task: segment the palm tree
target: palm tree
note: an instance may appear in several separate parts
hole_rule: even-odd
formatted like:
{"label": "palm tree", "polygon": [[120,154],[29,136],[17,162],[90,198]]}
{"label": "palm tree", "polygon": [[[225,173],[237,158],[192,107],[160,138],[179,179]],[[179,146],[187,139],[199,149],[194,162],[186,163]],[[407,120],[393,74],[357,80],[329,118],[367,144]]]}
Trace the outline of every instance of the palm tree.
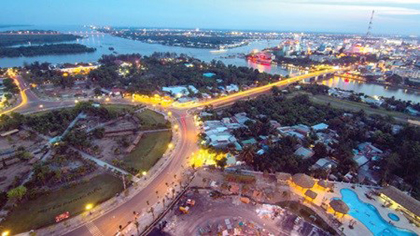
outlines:
{"label": "palm tree", "polygon": [[139,226],[139,222],[136,220],[134,223],[136,227],[137,233],[139,235],[140,235]]}
{"label": "palm tree", "polygon": [[155,208],[151,207],[148,212],[152,214],[153,220],[155,219],[154,210],[154,209]]}
{"label": "palm tree", "polygon": [[172,194],[172,200],[174,198],[175,192],[176,191],[175,188],[172,188],[172,192],[173,196]]}

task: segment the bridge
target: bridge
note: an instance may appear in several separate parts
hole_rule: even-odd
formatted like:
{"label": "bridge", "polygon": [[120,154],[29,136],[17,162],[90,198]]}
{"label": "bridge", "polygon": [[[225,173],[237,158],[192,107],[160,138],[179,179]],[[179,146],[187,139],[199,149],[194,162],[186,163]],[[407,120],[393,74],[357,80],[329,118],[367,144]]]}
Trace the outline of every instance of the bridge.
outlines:
{"label": "bridge", "polygon": [[299,82],[303,81],[308,82],[312,80],[317,80],[333,74],[339,71],[347,70],[347,68],[337,68],[335,69],[331,69],[319,71],[297,76],[290,78],[280,80],[276,82],[242,91],[228,95],[228,96],[212,99],[200,102],[176,103],[172,104],[176,108],[195,108],[209,105],[216,106],[220,106],[233,103],[241,99],[246,99],[246,98],[262,94],[270,91],[274,86],[279,87],[288,85],[292,83]]}

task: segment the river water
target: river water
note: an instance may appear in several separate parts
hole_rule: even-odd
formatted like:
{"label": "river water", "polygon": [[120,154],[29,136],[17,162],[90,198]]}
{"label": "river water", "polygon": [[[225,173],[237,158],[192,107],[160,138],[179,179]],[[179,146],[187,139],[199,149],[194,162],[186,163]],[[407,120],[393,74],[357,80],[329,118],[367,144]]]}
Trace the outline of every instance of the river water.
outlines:
{"label": "river water", "polygon": [[[91,35],[87,34],[88,37],[77,41],[79,43],[89,47],[93,47],[97,49],[94,53],[88,53],[68,55],[54,55],[30,57],[8,58],[4,58],[0,59],[0,67],[6,67],[21,66],[25,63],[31,63],[37,61],[55,63],[53,64],[62,63],[91,62],[95,62],[104,54],[112,54],[108,47],[113,47],[116,52],[120,54],[137,53],[144,55],[150,55],[155,52],[168,52],[183,53],[194,57],[204,61],[209,62],[214,59],[223,61],[226,64],[232,64],[238,66],[247,66],[269,73],[286,75],[290,72],[279,66],[266,66],[258,65],[254,63],[248,62],[242,58],[224,58],[229,55],[235,55],[239,53],[248,53],[255,48],[259,50],[277,45],[280,42],[275,40],[267,41],[257,41],[245,46],[231,49],[224,53],[211,53],[209,49],[186,48],[180,47],[166,46],[158,44],[150,44],[108,35],[109,34]],[[80,33],[93,32],[90,28],[75,26],[27,26],[25,27],[2,28],[2,31],[11,30],[29,30],[33,29],[46,30],[54,30],[66,33]]]}
{"label": "river water", "polygon": [[382,86],[382,85],[366,83],[362,82],[363,81],[350,80],[339,77],[335,77],[330,79],[322,81],[322,84],[326,85],[330,87],[334,87],[339,88],[345,90],[351,90],[357,93],[363,93],[367,95],[373,96],[378,95],[376,96],[390,97],[394,96],[396,100],[399,99],[407,101],[412,101],[416,103],[420,103],[420,93],[417,91],[411,91],[403,89],[394,88]]}
{"label": "river water", "polygon": [[[32,57],[4,58],[0,58],[0,67],[6,67],[21,66],[25,63],[31,63],[36,61],[43,62],[49,62],[54,64],[61,63],[91,62],[95,62],[104,54],[112,54],[108,47],[113,47],[117,53],[121,54],[136,53],[143,55],[150,55],[154,52],[168,52],[183,53],[201,60],[208,62],[214,59],[223,61],[226,64],[230,64],[238,66],[248,66],[268,73],[285,75],[290,74],[295,74],[296,71],[287,70],[279,66],[272,65],[270,66],[260,65],[247,61],[242,58],[225,58],[229,55],[235,55],[241,53],[248,53],[254,49],[259,49],[259,50],[279,44],[279,40],[261,41],[255,41],[246,46],[230,49],[224,53],[211,53],[209,49],[186,48],[144,43],[137,41],[116,37],[106,34],[94,35],[90,34],[86,34],[88,37],[78,40],[78,43],[98,49],[93,53],[88,53],[68,55],[53,55]],[[387,89],[381,85],[361,83],[357,81],[349,81],[339,78],[336,78],[322,82],[331,87],[337,87],[342,89],[351,90],[373,96],[374,95],[389,97],[393,96],[397,99],[407,100],[411,100],[415,102],[420,102],[420,95],[418,94],[405,92],[399,89],[395,90]],[[20,27],[2,28],[1,31],[12,30],[55,30],[65,33],[89,33],[93,30],[80,26],[24,26]]]}

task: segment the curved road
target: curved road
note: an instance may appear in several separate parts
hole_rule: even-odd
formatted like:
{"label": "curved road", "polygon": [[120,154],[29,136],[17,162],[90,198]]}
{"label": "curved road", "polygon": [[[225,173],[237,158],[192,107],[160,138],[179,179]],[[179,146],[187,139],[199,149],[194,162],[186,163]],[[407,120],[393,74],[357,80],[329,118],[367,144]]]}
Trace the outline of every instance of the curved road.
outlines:
{"label": "curved road", "polygon": [[[186,166],[187,158],[194,152],[198,150],[197,139],[198,132],[194,120],[188,113],[187,108],[195,108],[206,105],[221,106],[232,103],[236,101],[270,91],[272,86],[283,86],[312,77],[337,71],[336,69],[325,71],[312,73],[305,75],[295,77],[245,91],[237,93],[221,98],[185,106],[176,107],[169,109],[172,113],[173,117],[178,121],[180,133],[179,148],[177,153],[173,155],[173,158],[161,173],[157,176],[142,190],[138,194],[115,209],[106,213],[94,220],[88,225],[98,227],[94,236],[105,235],[115,235],[118,230],[119,225],[124,225],[133,220],[132,211],[143,212],[148,208],[146,201],[151,205],[155,204],[158,200],[156,196],[156,190],[159,194],[166,193],[167,189],[166,183],[171,183],[175,181],[174,175],[181,176],[183,170],[182,166]],[[75,105],[73,101],[42,101],[30,90],[21,78],[17,75],[16,79],[21,90],[22,103],[11,109],[0,114],[4,114],[12,111],[26,113]],[[82,226],[65,235],[72,236],[93,235],[85,225]],[[127,100],[113,100],[110,104],[116,102],[121,103],[131,103]]]}

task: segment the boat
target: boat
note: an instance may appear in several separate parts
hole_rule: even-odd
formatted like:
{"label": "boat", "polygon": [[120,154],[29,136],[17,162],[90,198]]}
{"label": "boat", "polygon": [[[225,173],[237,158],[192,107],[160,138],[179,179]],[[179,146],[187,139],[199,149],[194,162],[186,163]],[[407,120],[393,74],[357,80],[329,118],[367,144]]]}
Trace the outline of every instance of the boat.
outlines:
{"label": "boat", "polygon": [[261,51],[263,52],[253,52],[246,57],[247,59],[255,63],[265,65],[271,65],[273,57],[273,54],[269,52]]}
{"label": "boat", "polygon": [[221,48],[220,48],[217,50],[211,50],[210,53],[224,53],[228,51],[228,50],[223,48],[222,46]]}

